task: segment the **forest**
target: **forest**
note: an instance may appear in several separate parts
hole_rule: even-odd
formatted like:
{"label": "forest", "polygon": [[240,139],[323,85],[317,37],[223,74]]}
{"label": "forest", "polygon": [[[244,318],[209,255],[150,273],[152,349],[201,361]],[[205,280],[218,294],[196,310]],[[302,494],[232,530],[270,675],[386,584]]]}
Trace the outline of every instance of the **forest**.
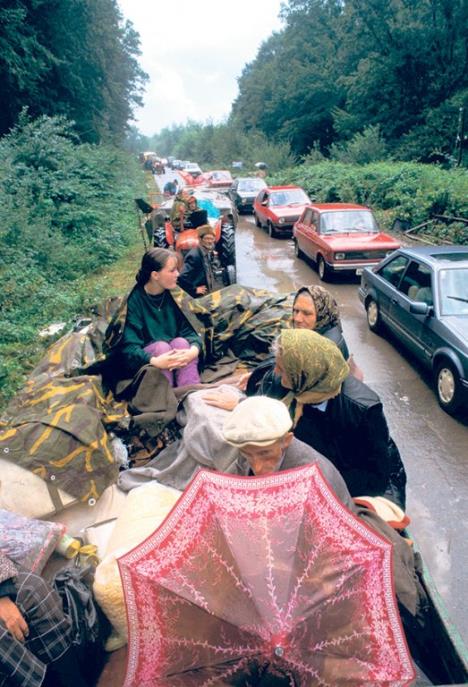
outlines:
{"label": "forest", "polygon": [[[224,141],[221,147],[224,163],[238,158],[240,149],[276,144],[284,147],[278,161],[283,164],[285,149],[298,161],[311,154],[313,159],[323,156],[350,162],[364,162],[388,158],[407,161],[432,162],[449,166],[460,163],[461,146],[467,142],[460,139],[460,107],[466,109],[468,98],[468,3],[464,0],[289,0],[282,8],[284,27],[263,43],[254,61],[246,65],[239,79],[239,92],[227,121],[221,125],[189,123],[184,127],[169,127],[148,141],[163,152],[186,157],[195,144],[199,162],[210,162],[215,149],[205,143]],[[348,155],[361,141],[368,150],[367,157],[355,159]]]}

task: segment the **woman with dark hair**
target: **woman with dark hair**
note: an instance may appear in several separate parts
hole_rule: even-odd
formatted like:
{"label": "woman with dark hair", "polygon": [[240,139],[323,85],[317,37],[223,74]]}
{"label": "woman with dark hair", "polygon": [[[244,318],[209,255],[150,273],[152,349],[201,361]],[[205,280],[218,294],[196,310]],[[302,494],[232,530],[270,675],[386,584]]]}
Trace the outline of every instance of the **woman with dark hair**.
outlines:
{"label": "woman with dark hair", "polygon": [[127,299],[125,323],[119,345],[120,358],[122,362],[124,376],[135,375],[145,364],[159,369],[173,387],[199,383],[200,379],[197,365],[202,345],[201,339],[183,313],[171,294],[171,290],[176,288],[179,275],[176,256],[168,250],[155,247],[144,254],[139,272],[136,276],[136,285]]}

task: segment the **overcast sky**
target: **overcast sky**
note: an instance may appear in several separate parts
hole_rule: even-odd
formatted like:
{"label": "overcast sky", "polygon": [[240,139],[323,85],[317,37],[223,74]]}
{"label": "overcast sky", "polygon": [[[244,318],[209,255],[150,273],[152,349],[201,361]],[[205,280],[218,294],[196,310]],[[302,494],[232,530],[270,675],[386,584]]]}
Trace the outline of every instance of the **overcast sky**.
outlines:
{"label": "overcast sky", "polygon": [[131,21],[140,35],[142,55],[139,62],[150,77],[144,97],[145,106],[136,112],[136,125],[143,134],[151,135],[174,123],[184,123],[189,119],[204,122],[210,119],[217,123],[227,116],[238,91],[237,80],[245,64],[253,60],[262,42],[282,26],[278,16],[282,0],[118,0],[123,15]]}

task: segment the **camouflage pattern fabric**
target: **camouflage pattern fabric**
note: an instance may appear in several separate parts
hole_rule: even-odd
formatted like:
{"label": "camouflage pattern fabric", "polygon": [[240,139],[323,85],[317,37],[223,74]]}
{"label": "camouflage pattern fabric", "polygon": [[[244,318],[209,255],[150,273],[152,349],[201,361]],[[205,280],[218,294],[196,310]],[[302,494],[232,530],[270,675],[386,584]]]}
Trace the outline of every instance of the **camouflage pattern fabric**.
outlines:
{"label": "camouflage pattern fabric", "polygon": [[[80,330],[67,334],[53,344],[44,358],[31,374],[25,387],[11,402],[0,421],[0,450],[3,458],[13,461],[38,475],[49,484],[51,492],[59,488],[82,500],[97,499],[108,485],[116,481],[118,469],[111,451],[108,431],[128,430],[130,419],[126,404],[117,402],[110,392],[104,391],[99,373],[99,366],[109,360],[108,354],[118,345],[123,329],[126,313],[126,298],[110,299],[94,310],[90,323]],[[205,361],[216,361],[230,351],[247,365],[255,365],[267,356],[272,340],[289,321],[293,294],[274,295],[266,291],[234,285],[195,300],[180,289],[173,290],[172,295],[189,321],[206,345]]]}
{"label": "camouflage pattern fabric", "polygon": [[17,395],[9,406],[0,426],[0,450],[4,457],[31,471],[46,481],[50,488],[52,500],[56,502],[56,488],[62,489],[69,494],[83,501],[98,498],[106,487],[117,479],[118,469],[110,445],[108,431],[126,417],[125,405],[116,403],[110,395],[104,395],[99,378],[86,376],[68,378],[58,375],[44,380],[42,376],[30,379],[24,390]]}

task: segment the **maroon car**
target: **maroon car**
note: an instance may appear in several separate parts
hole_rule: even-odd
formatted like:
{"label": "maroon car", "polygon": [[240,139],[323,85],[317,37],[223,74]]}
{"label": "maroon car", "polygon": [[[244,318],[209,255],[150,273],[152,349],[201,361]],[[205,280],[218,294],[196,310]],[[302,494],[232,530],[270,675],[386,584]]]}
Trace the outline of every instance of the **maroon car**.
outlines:
{"label": "maroon car", "polygon": [[351,271],[357,275],[362,274],[363,267],[374,266],[389,254],[400,247],[399,242],[392,237],[380,231],[373,213],[369,208],[361,205],[338,203],[312,204],[307,206],[294,226],[293,233],[296,256],[300,258],[305,255],[316,263],[320,279],[326,281],[334,272]]}

